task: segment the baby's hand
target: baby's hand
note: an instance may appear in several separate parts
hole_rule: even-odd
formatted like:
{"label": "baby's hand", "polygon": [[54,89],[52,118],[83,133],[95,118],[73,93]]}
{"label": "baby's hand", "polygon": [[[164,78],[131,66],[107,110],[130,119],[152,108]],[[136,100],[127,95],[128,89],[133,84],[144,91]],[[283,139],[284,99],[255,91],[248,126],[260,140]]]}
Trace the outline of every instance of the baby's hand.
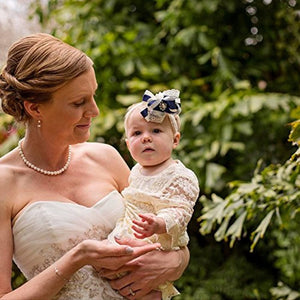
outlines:
{"label": "baby's hand", "polygon": [[139,214],[140,219],[142,220],[134,220],[132,221],[135,225],[132,226],[132,228],[135,232],[134,234],[136,238],[142,239],[150,236],[156,233],[157,234],[164,233],[166,232],[166,228],[165,223],[163,219],[156,216],[153,214],[149,213],[147,214]]}

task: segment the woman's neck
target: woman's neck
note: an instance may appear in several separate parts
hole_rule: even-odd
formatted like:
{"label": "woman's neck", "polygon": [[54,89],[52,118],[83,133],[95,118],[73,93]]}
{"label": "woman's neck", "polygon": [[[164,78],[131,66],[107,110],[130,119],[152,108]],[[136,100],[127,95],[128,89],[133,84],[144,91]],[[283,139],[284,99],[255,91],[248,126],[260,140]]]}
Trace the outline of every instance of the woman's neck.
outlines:
{"label": "woman's neck", "polygon": [[45,140],[38,136],[27,133],[26,134],[20,146],[23,153],[27,161],[36,166],[43,169],[48,170],[58,170],[62,168],[66,163],[70,155],[69,150],[69,145],[58,145],[57,141]]}

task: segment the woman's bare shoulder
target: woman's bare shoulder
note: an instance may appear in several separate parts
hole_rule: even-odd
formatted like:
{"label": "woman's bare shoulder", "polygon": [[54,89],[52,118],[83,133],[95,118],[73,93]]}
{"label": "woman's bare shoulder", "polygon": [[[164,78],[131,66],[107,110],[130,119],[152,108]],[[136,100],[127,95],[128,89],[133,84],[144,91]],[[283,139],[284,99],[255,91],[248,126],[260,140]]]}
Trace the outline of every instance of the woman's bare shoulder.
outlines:
{"label": "woman's bare shoulder", "polygon": [[87,142],[85,143],[79,144],[75,146],[78,149],[76,150],[91,157],[97,159],[102,159],[106,160],[107,159],[118,158],[120,159],[121,157],[118,151],[112,146],[108,144],[97,142]]}
{"label": "woman's bare shoulder", "polygon": [[114,181],[118,187],[119,191],[123,190],[128,184],[128,177],[130,171],[125,161],[117,150],[113,146],[103,143],[92,143],[87,143],[81,144],[78,146],[82,149],[77,150],[84,152],[84,156],[88,157],[89,161],[100,170],[105,173],[110,175],[110,177],[114,179]]}
{"label": "woman's bare shoulder", "polygon": [[15,198],[14,179],[13,172],[10,171],[9,168],[4,168],[0,163],[0,191],[1,189],[0,198],[0,212],[1,210],[0,216],[1,216],[6,212],[11,212],[11,209],[13,205],[13,199]]}
{"label": "woman's bare shoulder", "polygon": [[14,171],[18,166],[17,158],[16,153],[17,155],[16,150],[11,150],[13,151],[9,152],[0,158],[0,182],[2,181],[1,179],[6,179],[6,180],[10,178],[10,175],[13,175]]}
{"label": "woman's bare shoulder", "polygon": [[14,192],[18,182],[19,175],[22,169],[22,164],[21,160],[18,160],[18,154],[16,150],[17,149],[15,149],[1,157],[0,160],[0,191],[1,189],[0,202],[1,202],[7,199],[11,198],[12,193]]}

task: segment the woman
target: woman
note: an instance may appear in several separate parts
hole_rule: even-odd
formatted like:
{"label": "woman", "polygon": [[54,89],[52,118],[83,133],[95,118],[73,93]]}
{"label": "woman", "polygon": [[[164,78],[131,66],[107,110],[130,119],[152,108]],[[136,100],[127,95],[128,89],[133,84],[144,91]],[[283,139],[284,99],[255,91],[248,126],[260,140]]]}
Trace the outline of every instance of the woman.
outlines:
{"label": "woman", "polygon": [[[47,34],[36,34],[24,38],[13,44],[9,51],[6,65],[1,74],[0,81],[0,95],[3,111],[15,117],[16,120],[26,124],[25,136],[16,148],[0,159],[0,251],[1,255],[0,270],[0,299],[106,299],[160,299],[160,294],[154,290],[160,284],[168,280],[177,280],[187,265],[189,257],[187,249],[167,252],[156,250],[159,244],[150,245],[135,241],[116,238],[120,245],[111,245],[105,239],[123,212],[123,203],[119,192],[127,186],[129,169],[116,150],[108,145],[97,143],[86,143],[90,133],[91,120],[98,115],[98,110],[94,97],[97,86],[92,62],[84,53]],[[13,258],[28,280],[25,284],[12,292],[10,283]],[[127,273],[121,278],[116,278],[116,274]]]}

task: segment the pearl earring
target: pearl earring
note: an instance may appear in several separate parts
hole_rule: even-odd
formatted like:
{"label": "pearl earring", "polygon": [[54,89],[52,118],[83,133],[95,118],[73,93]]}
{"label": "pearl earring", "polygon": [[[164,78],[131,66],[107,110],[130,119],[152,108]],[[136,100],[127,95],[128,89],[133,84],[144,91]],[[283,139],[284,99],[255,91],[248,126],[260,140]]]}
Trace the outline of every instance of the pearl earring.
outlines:
{"label": "pearl earring", "polygon": [[41,120],[38,120],[37,123],[37,127],[40,128],[41,128]]}

